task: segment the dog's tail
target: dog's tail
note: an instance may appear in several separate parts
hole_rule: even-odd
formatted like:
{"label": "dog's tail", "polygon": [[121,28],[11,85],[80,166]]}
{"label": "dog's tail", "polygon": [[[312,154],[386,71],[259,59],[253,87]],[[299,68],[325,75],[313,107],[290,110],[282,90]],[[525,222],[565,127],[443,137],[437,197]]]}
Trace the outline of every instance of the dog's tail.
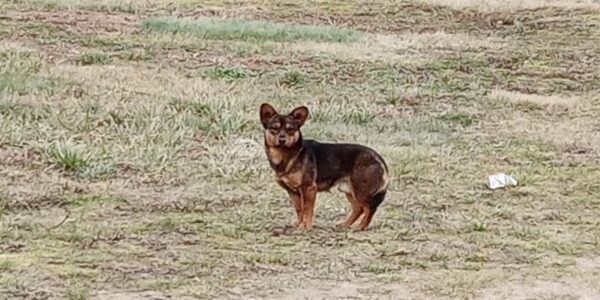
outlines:
{"label": "dog's tail", "polygon": [[384,189],[377,192],[372,196],[371,197],[369,202],[369,206],[372,210],[376,210],[379,205],[384,201],[387,191],[388,190]]}

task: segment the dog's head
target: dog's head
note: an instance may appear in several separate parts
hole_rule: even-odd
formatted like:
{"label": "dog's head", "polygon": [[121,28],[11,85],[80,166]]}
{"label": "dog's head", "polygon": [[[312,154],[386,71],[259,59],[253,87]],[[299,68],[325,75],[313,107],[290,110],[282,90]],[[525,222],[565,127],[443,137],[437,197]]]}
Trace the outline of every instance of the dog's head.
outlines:
{"label": "dog's head", "polygon": [[307,119],[309,114],[308,108],[304,106],[300,106],[294,109],[288,114],[279,114],[269,103],[263,103],[260,108],[260,119],[265,131],[265,141],[267,146],[274,147],[289,148],[295,146],[301,139],[300,129]]}

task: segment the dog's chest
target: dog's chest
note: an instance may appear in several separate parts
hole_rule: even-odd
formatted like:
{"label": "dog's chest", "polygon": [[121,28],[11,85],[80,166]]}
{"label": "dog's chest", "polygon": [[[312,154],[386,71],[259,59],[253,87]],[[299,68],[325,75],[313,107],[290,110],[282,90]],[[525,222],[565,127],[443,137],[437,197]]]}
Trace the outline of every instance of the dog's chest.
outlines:
{"label": "dog's chest", "polygon": [[267,156],[271,164],[276,165],[278,165],[282,163],[284,159],[284,154],[279,150],[271,148],[270,148],[266,150]]}
{"label": "dog's chest", "polygon": [[276,174],[276,180],[285,186],[294,191],[298,190],[302,184],[303,180],[303,173],[299,171],[291,171],[293,172],[289,172],[280,174]]}

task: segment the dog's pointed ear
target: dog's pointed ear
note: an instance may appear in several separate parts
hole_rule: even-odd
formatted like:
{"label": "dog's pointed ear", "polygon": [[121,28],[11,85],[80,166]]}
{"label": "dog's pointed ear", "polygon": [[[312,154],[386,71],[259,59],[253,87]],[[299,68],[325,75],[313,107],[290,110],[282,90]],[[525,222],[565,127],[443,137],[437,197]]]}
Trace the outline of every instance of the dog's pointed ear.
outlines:
{"label": "dog's pointed ear", "polygon": [[271,105],[267,103],[263,103],[260,107],[260,119],[262,124],[265,129],[266,127],[268,122],[270,118],[277,114],[278,114],[276,110]]}
{"label": "dog's pointed ear", "polygon": [[300,106],[296,108],[289,114],[293,119],[297,121],[299,126],[302,126],[308,118],[309,114],[309,109],[305,106]]}

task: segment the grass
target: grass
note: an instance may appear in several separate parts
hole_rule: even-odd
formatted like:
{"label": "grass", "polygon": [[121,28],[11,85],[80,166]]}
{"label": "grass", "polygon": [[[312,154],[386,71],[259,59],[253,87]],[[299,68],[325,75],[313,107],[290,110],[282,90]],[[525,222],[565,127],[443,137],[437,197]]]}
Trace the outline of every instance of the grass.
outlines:
{"label": "grass", "polygon": [[[109,298],[311,298],[356,298],[429,299],[600,298],[598,210],[600,206],[597,120],[600,104],[595,46],[600,20],[589,6],[571,10],[537,1],[510,8],[515,25],[497,25],[493,18],[507,16],[504,10],[462,9],[458,2],[441,1],[454,8],[436,5],[431,1],[375,1],[367,9],[360,1],[299,3],[284,1],[235,3],[211,0],[209,9],[194,1],[140,1],[37,0],[2,3],[0,63],[0,299],[39,298],[84,299]],[[336,191],[318,194],[315,230],[306,232],[286,227],[295,215],[284,192],[275,182],[265,157],[257,109],[262,102],[271,102],[284,113],[299,105],[308,105],[311,115],[303,130],[304,136],[321,140],[364,143],[381,152],[391,170],[390,191],[367,232],[336,229],[333,224],[347,214],[346,198]],[[502,171],[517,176],[519,186],[491,191],[484,186],[488,175]]]}
{"label": "grass", "polygon": [[82,168],[87,166],[89,162],[89,156],[82,154],[78,151],[73,148],[68,146],[58,145],[50,145],[48,151],[48,155],[51,162],[55,164],[61,168],[68,171],[72,171],[77,169]]}
{"label": "grass", "polygon": [[276,23],[267,21],[259,21],[236,19],[228,19],[222,20],[213,18],[191,19],[185,19],[170,17],[155,17],[146,19],[142,23],[142,28],[161,32],[176,33],[188,33],[205,39],[228,40],[276,41],[312,40],[342,42],[353,41],[359,39],[359,33],[351,29],[344,29],[327,26],[314,26]]}
{"label": "grass", "polygon": [[214,67],[203,70],[203,75],[207,77],[217,79],[234,80],[244,78],[251,75],[250,72],[240,68],[230,68],[222,66],[217,66],[219,67]]}
{"label": "grass", "polygon": [[23,49],[10,49],[6,51],[0,50],[0,92],[4,92],[20,94],[24,94],[42,91],[51,91],[55,89],[56,85],[56,81],[52,79],[40,75],[43,65],[41,59],[31,52]]}
{"label": "grass", "polygon": [[[109,62],[110,60],[110,56],[105,53],[97,51],[93,51],[95,52],[86,52],[77,57],[76,62],[78,64],[82,65],[105,64]],[[127,58],[131,60],[138,60],[137,56],[133,53],[130,57],[128,54]]]}
{"label": "grass", "polygon": [[75,285],[68,288],[65,292],[65,298],[69,300],[85,300],[89,298],[89,293],[88,289],[80,286]]}

